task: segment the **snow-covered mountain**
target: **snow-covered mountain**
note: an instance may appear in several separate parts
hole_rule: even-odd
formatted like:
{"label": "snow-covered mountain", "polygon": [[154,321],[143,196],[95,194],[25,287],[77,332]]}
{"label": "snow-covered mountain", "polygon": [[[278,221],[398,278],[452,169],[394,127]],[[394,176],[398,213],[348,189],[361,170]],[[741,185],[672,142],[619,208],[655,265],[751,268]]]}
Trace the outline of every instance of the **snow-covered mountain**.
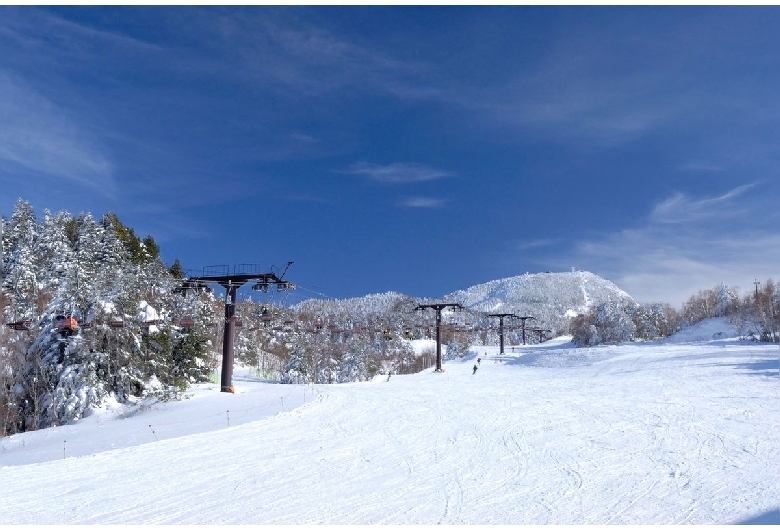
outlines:
{"label": "snow-covered mountain", "polygon": [[[632,297],[613,283],[592,273],[584,271],[556,273],[549,272],[523,275],[495,280],[442,296],[441,300],[459,303],[474,313],[511,313],[521,316],[534,316],[533,326],[565,333],[570,318],[608,301],[636,304]],[[411,296],[395,292],[389,292],[339,300],[308,300],[296,305],[294,309],[319,314],[364,315],[380,315],[389,319],[392,313],[404,312],[409,313],[419,301]]]}
{"label": "snow-covered mountain", "polygon": [[554,330],[562,330],[570,318],[608,301],[636,304],[632,297],[612,282],[590,272],[584,271],[554,273],[550,272],[523,275],[495,280],[449,294],[444,298],[457,301],[472,310],[488,313],[510,313],[533,316],[538,324]]}

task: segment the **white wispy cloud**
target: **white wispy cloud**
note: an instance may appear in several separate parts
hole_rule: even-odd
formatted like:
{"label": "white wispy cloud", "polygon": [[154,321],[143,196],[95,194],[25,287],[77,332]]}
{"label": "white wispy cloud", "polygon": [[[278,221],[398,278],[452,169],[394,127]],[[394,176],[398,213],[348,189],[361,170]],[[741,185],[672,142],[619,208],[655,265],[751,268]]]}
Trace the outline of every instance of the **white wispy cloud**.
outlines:
{"label": "white wispy cloud", "polygon": [[692,172],[722,172],[726,170],[726,166],[722,164],[696,160],[698,161],[690,161],[680,165],[676,168],[681,171]]}
{"label": "white wispy cloud", "polygon": [[452,172],[435,168],[415,163],[394,163],[387,165],[382,165],[361,161],[355,163],[349,168],[341,172],[343,173],[363,176],[375,181],[385,183],[403,183],[422,182],[436,180],[453,176]]}
{"label": "white wispy cloud", "polygon": [[24,59],[31,57],[52,69],[58,69],[64,62],[78,61],[84,64],[115,52],[126,54],[137,54],[148,57],[164,52],[165,48],[154,43],[135,38],[117,31],[110,31],[75,22],[59,16],[45,8],[25,7],[4,11],[5,17],[0,18],[0,34],[14,42]]}
{"label": "white wispy cloud", "polygon": [[[692,135],[708,138],[688,154],[693,158],[714,159],[724,151],[741,151],[733,145],[746,136],[745,131],[766,126],[777,117],[777,97],[765,89],[772,84],[732,73],[747,71],[743,65],[748,62],[755,71],[771,71],[771,56],[755,52],[748,41],[733,42],[722,33],[723,13],[702,11],[677,17],[659,17],[654,24],[646,24],[640,10],[614,18],[620,23],[595,24],[584,16],[582,22],[571,21],[565,32],[551,34],[537,49],[537,60],[507,71],[506,77],[488,87],[462,86],[461,91],[470,95],[460,100],[471,108],[476,119],[493,126],[499,131],[518,131],[541,138],[579,146],[584,144],[606,148],[623,145],[662,131],[690,139]],[[691,163],[687,170],[719,170],[726,160],[716,166]],[[752,143],[765,144],[767,135],[749,139]],[[657,39],[659,28],[663,28],[664,39]],[[713,149],[716,138],[721,145]]]}
{"label": "white wispy cloud", "polygon": [[521,250],[521,251],[547,247],[557,244],[560,240],[547,238],[545,239],[534,239],[536,240],[518,242],[514,247],[517,250]]}
{"label": "white wispy cloud", "polygon": [[446,203],[446,201],[442,199],[426,197],[409,197],[400,201],[398,205],[402,207],[415,208],[438,208],[443,207]]}
{"label": "white wispy cloud", "polygon": [[655,206],[650,216],[651,222],[672,224],[687,223],[712,217],[721,219],[743,214],[745,209],[744,205],[735,204],[733,200],[757,185],[750,183],[733,189],[717,197],[693,199],[684,194],[678,192]]}
{"label": "white wispy cloud", "polygon": [[375,93],[393,95],[400,98],[426,99],[437,95],[437,89],[430,84],[433,66],[424,63],[398,59],[391,53],[349,40],[301,17],[288,17],[278,12],[265,12],[261,15],[243,13],[239,16],[227,13],[217,16],[207,11],[199,23],[234,54],[238,62],[228,66],[235,76],[248,75],[278,88],[293,97],[309,97],[347,88],[368,89]]}
{"label": "white wispy cloud", "polygon": [[288,195],[283,197],[285,200],[293,202],[310,203],[325,204],[329,204],[333,202],[331,200],[321,195],[305,194],[298,194],[294,195]]}
{"label": "white wispy cloud", "polygon": [[627,142],[655,129],[677,117],[688,108],[686,93],[670,93],[665,88],[669,83],[669,73],[662,71],[630,71],[609,74],[600,64],[607,57],[614,57],[614,51],[601,48],[583,49],[566,42],[561,44],[562,50],[553,53],[534,70],[526,72],[503,85],[485,91],[490,96],[473,100],[481,102],[485,118],[512,127],[518,127],[552,139],[579,142],[583,140],[608,146]]}
{"label": "white wispy cloud", "polygon": [[[88,46],[98,52],[107,44],[126,50],[131,49],[150,52],[158,52],[163,50],[164,48],[154,43],[134,38],[116,31],[111,31],[96,28],[65,19],[48,11],[40,10],[35,12],[35,24],[46,33],[59,35],[61,39],[73,42],[72,48],[83,52]],[[81,42],[75,43],[76,38]]]}
{"label": "white wispy cloud", "polygon": [[668,302],[678,307],[699,290],[711,288],[722,282],[746,290],[755,278],[777,278],[780,273],[780,234],[777,229],[780,217],[773,199],[759,193],[756,184],[746,184],[714,197],[691,197],[677,192],[657,205],[643,223],[636,227],[577,242],[572,252],[554,261],[558,267],[567,267],[573,264],[611,279],[641,302]]}
{"label": "white wispy cloud", "polygon": [[112,164],[74,119],[64,110],[19,78],[0,69],[0,163],[10,170],[21,168],[26,172],[38,177],[56,177],[68,185],[74,185],[92,189],[109,196],[114,192],[113,170]]}

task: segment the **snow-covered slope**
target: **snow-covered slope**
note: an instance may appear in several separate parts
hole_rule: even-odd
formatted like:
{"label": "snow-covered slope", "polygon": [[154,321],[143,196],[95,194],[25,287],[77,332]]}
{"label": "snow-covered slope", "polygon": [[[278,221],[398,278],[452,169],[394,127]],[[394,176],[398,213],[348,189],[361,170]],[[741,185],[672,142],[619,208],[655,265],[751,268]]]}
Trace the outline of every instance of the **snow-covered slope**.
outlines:
{"label": "snow-covered slope", "polygon": [[[723,524],[747,521],[780,524],[780,432],[777,428],[777,404],[780,397],[777,345],[730,340],[689,343],[643,343],[578,349],[556,339],[500,356],[495,348],[481,347],[462,362],[446,362],[444,373],[425,372],[360,383],[321,386],[268,384],[237,376],[237,394],[220,393],[215,384],[196,385],[192,399],[159,404],[131,415],[120,409],[97,414],[75,424],[2,438],[0,450],[0,524],[390,524]],[[472,375],[476,354],[483,360]]]}
{"label": "snow-covered slope", "polygon": [[716,318],[707,319],[685,328],[677,333],[665,339],[665,342],[679,343],[684,342],[695,342],[724,339],[735,339],[739,337],[734,325],[730,323],[728,317],[714,317]]}

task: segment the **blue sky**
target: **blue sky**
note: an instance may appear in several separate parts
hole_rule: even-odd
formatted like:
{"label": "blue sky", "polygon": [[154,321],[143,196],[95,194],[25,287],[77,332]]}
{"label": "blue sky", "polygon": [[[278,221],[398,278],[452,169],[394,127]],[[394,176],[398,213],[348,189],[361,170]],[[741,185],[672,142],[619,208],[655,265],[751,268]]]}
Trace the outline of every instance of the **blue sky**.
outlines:
{"label": "blue sky", "polygon": [[612,280],[641,302],[662,301],[678,306],[692,294],[723,281],[748,292],[756,279],[780,279],[780,32],[780,9],[712,7],[232,7],[1,7],[0,17],[0,212],[7,216],[18,198],[29,200],[40,216],[44,209],[103,214],[112,210],[141,237],[152,234],[169,264],[178,257],[185,268],[252,263],[281,267],[294,260],[287,277],[301,287],[287,299],[292,302],[317,294],[339,298],[393,290],[421,297],[437,297],[475,284],[527,272],[588,270]]}

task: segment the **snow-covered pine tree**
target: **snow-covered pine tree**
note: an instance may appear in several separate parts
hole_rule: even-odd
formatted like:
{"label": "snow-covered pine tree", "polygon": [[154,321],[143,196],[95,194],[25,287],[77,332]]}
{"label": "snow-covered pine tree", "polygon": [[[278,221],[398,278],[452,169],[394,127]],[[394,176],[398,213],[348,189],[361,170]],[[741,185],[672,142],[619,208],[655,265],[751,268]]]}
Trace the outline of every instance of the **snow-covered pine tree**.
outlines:
{"label": "snow-covered pine tree", "polygon": [[331,384],[337,382],[339,377],[340,369],[344,353],[344,346],[337,342],[328,340],[323,342],[318,348],[320,352],[317,360],[316,373],[316,382],[323,384]]}
{"label": "snow-covered pine tree", "polygon": [[416,361],[416,356],[411,344],[408,340],[394,338],[388,346],[388,351],[390,359],[390,365],[389,369],[392,373],[399,374],[404,374],[411,373]]}
{"label": "snow-covered pine tree", "polygon": [[36,241],[38,237],[37,220],[30,204],[20,199],[15,206],[8,224],[3,233],[4,265],[4,279],[2,287],[6,294],[7,303],[6,308],[6,321],[17,321],[32,320],[37,321],[39,315],[37,311],[39,262],[36,258]]}
{"label": "snow-covered pine tree", "polygon": [[289,359],[285,366],[281,375],[281,383],[287,383],[296,384],[313,382],[314,374],[315,376],[313,351],[312,351],[310,338],[307,332],[303,330],[299,330],[292,333],[287,342],[287,346],[289,350]]}
{"label": "snow-covered pine tree", "polygon": [[76,221],[70,214],[61,211],[53,216],[48,209],[44,211],[44,216],[36,246],[36,254],[40,262],[41,277],[39,281],[43,290],[52,294],[59,288],[62,281],[68,276],[69,270],[75,260],[74,246],[75,240],[71,240],[69,230]]}
{"label": "snow-covered pine tree", "polygon": [[364,334],[355,334],[347,343],[342,359],[338,378],[338,382],[366,381],[374,377],[379,371],[381,367],[381,363],[375,347],[370,337]]}
{"label": "snow-covered pine tree", "polygon": [[[82,417],[108,394],[114,394],[120,401],[147,395],[153,384],[161,388],[181,388],[191,382],[205,380],[210,368],[207,358],[211,338],[206,321],[210,319],[211,309],[208,304],[196,304],[209,318],[201,319],[202,325],[194,329],[178,327],[173,321],[176,295],[172,294],[178,282],[159,258],[159,249],[150,235],[142,241],[113,214],[107,214],[97,223],[89,213],[82,213],[77,219],[64,212],[53,215],[47,210],[42,223],[38,224],[31,206],[25,201],[19,200],[9,221],[3,220],[3,279],[0,291],[1,308],[6,322],[25,319],[35,322],[31,330],[11,333],[3,329],[0,357],[4,362],[0,380],[0,407],[3,432],[18,432],[66,422]],[[76,317],[79,323],[76,334],[68,336],[54,326],[55,318],[66,315]],[[143,325],[145,317],[138,314],[141,307],[152,308],[159,319],[155,326]]]}
{"label": "snow-covered pine tree", "polygon": [[466,354],[471,344],[464,334],[453,334],[453,337],[447,342],[444,357],[447,360],[453,360],[463,358]]}

